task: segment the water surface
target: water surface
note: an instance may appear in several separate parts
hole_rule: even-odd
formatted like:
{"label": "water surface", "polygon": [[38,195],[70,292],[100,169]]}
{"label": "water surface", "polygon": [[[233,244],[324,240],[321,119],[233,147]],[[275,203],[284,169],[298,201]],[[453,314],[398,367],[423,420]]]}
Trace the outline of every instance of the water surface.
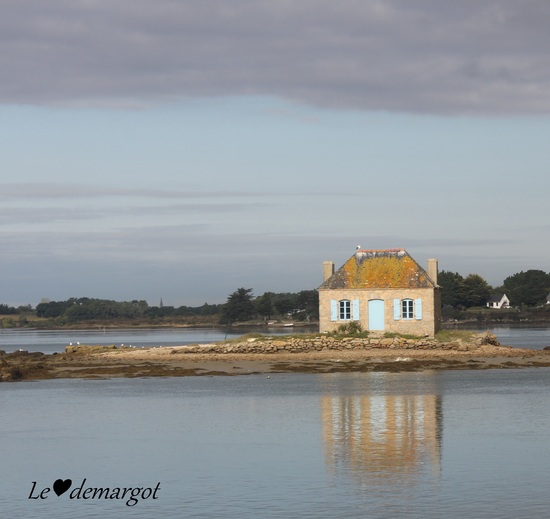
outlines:
{"label": "water surface", "polygon": [[[406,373],[333,374],[327,375],[281,374],[234,377],[193,377],[152,379],[58,380],[0,385],[2,472],[0,483],[0,509],[5,517],[43,518],[105,517],[222,518],[260,517],[365,518],[538,518],[547,516],[550,505],[550,448],[547,441],[550,428],[550,369],[540,369]],[[157,500],[145,500],[130,508],[123,501],[69,499],[69,493],[40,500],[27,499],[33,481],[43,488],[66,478],[97,487],[161,486]]]}
{"label": "water surface", "polygon": [[[0,350],[11,352],[21,349],[33,352],[38,351],[45,353],[63,352],[66,346],[78,343],[100,345],[131,345],[137,347],[166,347],[198,343],[210,343],[224,340],[226,338],[235,338],[251,332],[273,335],[282,334],[311,333],[316,331],[306,327],[284,328],[264,328],[255,329],[193,328],[141,329],[56,330],[10,329],[0,329]],[[550,345],[550,327],[524,327],[501,326],[492,328],[474,327],[474,331],[491,331],[503,345],[526,348],[541,349]]]}
{"label": "water surface", "polygon": [[23,329],[0,329],[0,350],[11,352],[21,349],[33,352],[51,353],[64,351],[66,346],[79,344],[128,346],[141,347],[166,347],[199,343],[211,343],[238,337],[250,333],[260,333],[273,335],[293,333],[311,333],[311,329],[304,327],[288,328],[281,327],[273,328],[263,328],[258,329],[248,328],[234,328],[229,330],[222,328],[199,328],[111,329],[83,330],[45,330]]}

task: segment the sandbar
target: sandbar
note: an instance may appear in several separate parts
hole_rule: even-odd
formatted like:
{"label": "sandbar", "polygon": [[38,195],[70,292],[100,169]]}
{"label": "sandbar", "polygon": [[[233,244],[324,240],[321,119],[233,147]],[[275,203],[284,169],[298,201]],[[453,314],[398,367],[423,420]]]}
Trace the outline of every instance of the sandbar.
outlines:
{"label": "sandbar", "polygon": [[126,349],[102,349],[88,353],[64,353],[50,354],[22,352],[0,354],[0,381],[25,381],[66,378],[101,379],[120,377],[201,376],[229,376],[258,374],[269,375],[275,373],[333,373],[356,372],[399,372],[431,370],[465,370],[508,369],[550,367],[550,351],[483,344],[472,351],[460,351],[444,349],[417,350],[403,349],[392,349],[308,351],[299,353],[281,352],[265,354],[221,353],[212,352],[210,344],[202,346],[211,351],[203,353],[191,353],[188,346]]}

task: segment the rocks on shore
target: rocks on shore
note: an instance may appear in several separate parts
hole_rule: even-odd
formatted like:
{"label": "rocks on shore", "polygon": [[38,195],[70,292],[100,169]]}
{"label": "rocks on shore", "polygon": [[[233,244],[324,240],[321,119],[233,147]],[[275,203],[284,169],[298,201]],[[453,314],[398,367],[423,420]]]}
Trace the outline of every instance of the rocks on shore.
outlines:
{"label": "rocks on shore", "polygon": [[380,337],[364,338],[323,336],[307,337],[271,337],[251,338],[229,343],[220,343],[209,345],[193,345],[172,350],[171,354],[200,353],[214,353],[223,354],[227,353],[258,354],[268,354],[280,352],[293,353],[303,353],[313,351],[330,351],[386,349],[438,350],[473,351],[486,344],[497,346],[501,346],[495,335],[488,332],[473,335],[470,340],[457,339],[446,343],[427,338]]}
{"label": "rocks on shore", "polygon": [[17,351],[9,354],[0,349],[0,382],[7,382],[20,380],[24,378],[24,373],[21,366],[31,365],[38,366],[40,370],[42,366],[38,362],[44,358],[44,354],[39,352]]}

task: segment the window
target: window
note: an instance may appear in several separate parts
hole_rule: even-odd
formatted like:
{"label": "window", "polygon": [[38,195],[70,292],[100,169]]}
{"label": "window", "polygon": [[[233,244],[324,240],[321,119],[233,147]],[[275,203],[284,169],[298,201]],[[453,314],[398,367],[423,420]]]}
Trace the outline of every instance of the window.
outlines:
{"label": "window", "polygon": [[330,303],[331,321],[338,321],[342,320],[346,321],[353,320],[357,321],[360,320],[360,302],[358,299],[354,300],[341,299],[343,300],[331,300]]}
{"label": "window", "polygon": [[351,318],[351,301],[347,300],[342,300],[340,301],[339,302],[339,320],[350,320]]}
{"label": "window", "polygon": [[399,320],[401,319],[406,320],[422,320],[422,299],[408,299],[394,299],[394,320]]}
{"label": "window", "polygon": [[413,309],[413,300],[411,299],[405,299],[401,301],[402,306],[401,311],[401,317],[404,319],[413,319],[414,314]]}

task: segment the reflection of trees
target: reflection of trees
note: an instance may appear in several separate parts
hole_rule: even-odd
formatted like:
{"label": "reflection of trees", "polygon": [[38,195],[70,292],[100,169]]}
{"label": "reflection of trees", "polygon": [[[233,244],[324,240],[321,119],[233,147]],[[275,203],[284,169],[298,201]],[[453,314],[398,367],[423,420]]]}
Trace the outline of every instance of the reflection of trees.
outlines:
{"label": "reflection of trees", "polygon": [[[441,396],[435,394],[382,394],[379,390],[373,395],[322,397],[323,438],[325,447],[327,463],[332,470],[348,472],[362,483],[375,484],[389,484],[395,479],[401,483],[414,483],[415,476],[428,467],[438,474],[440,466],[442,419],[442,407]],[[390,387],[391,377],[384,382]]]}

